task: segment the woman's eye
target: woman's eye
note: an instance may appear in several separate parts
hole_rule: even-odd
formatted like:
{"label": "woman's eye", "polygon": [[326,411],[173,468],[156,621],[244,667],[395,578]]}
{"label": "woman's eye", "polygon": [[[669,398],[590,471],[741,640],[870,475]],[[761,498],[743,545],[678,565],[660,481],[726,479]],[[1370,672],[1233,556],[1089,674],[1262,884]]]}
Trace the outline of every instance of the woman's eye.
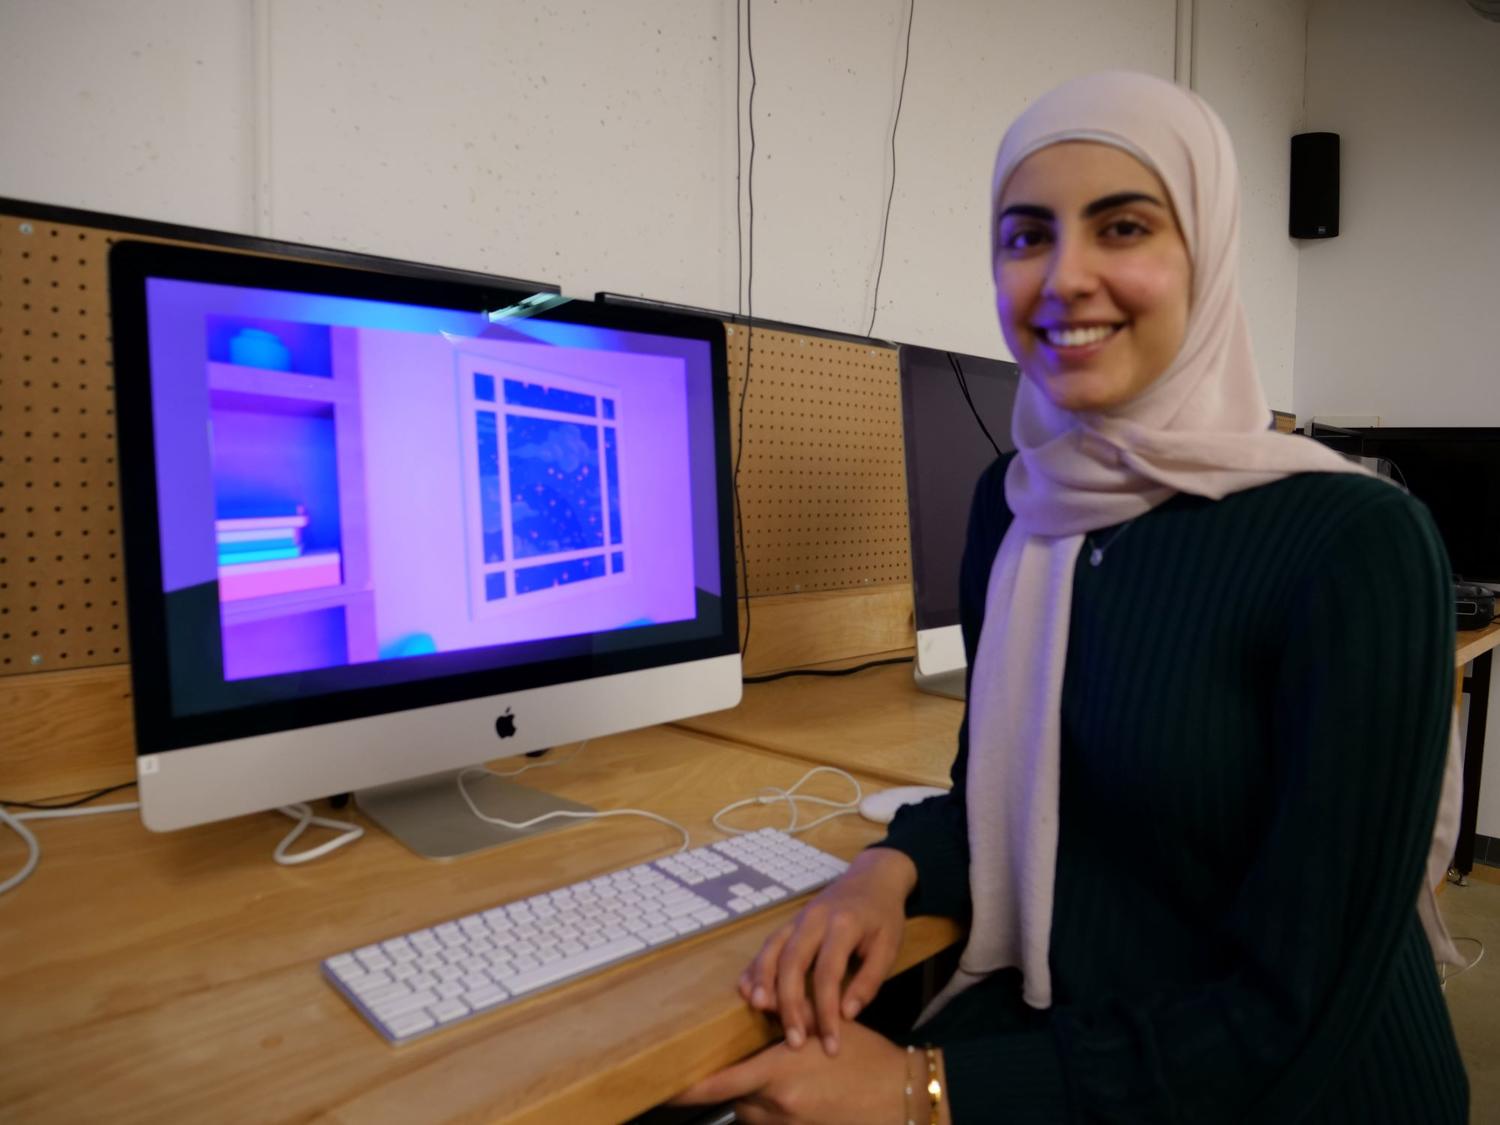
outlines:
{"label": "woman's eye", "polygon": [[1148,228],[1137,220],[1126,218],[1112,220],[1104,229],[1104,233],[1109,237],[1123,239],[1130,239],[1137,238],[1149,232]]}
{"label": "woman's eye", "polygon": [[1015,229],[1005,234],[1002,240],[1002,247],[1008,251],[1022,251],[1030,249],[1042,244],[1046,238],[1046,232],[1039,228],[1032,227]]}

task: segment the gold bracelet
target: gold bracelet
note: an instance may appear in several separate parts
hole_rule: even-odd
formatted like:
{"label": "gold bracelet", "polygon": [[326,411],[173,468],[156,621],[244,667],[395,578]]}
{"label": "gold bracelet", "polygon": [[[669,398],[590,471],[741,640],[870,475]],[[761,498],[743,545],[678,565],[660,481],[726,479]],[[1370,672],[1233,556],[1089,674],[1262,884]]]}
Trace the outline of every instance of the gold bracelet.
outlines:
{"label": "gold bracelet", "polygon": [[909,1044],[906,1048],[907,1054],[906,1081],[904,1087],[904,1104],[906,1125],[917,1125],[917,1115],[914,1111],[913,1098],[916,1088],[916,1083],[913,1077],[915,1054],[916,1048]]}
{"label": "gold bracelet", "polygon": [[930,1104],[930,1125],[940,1125],[940,1108],[942,1103],[943,1089],[938,1073],[938,1049],[932,1046],[926,1046],[926,1052],[928,1075],[927,1092]]}

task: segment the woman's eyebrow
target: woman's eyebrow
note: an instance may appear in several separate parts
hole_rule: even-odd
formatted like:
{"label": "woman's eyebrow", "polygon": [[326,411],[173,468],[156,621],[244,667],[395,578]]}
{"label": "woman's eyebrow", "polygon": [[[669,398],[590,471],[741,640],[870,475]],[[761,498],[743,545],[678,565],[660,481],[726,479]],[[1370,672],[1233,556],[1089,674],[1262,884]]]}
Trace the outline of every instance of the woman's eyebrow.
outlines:
{"label": "woman's eyebrow", "polygon": [[1082,211],[1082,216],[1087,218],[1123,205],[1140,202],[1145,202],[1161,207],[1166,207],[1161,201],[1146,193],[1135,191],[1123,191],[1099,198],[1088,204]]}
{"label": "woman's eyebrow", "polygon": [[[1139,202],[1145,202],[1164,208],[1165,204],[1160,200],[1146,193],[1134,191],[1124,191],[1105,196],[1095,200],[1085,206],[1082,211],[1082,217],[1088,218],[1123,205]],[[1025,203],[1016,203],[1008,206],[1002,210],[998,218],[1002,220],[1011,215],[1034,218],[1046,221],[1055,220],[1055,214],[1052,209],[1041,205]]]}

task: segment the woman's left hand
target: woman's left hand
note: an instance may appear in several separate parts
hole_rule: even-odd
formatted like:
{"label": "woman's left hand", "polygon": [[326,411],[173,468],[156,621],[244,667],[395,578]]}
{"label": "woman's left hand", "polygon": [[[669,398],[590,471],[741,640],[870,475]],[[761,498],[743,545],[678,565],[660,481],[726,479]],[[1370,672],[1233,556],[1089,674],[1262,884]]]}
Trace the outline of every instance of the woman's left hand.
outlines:
{"label": "woman's left hand", "polygon": [[672,1100],[672,1105],[710,1105],[733,1100],[737,1119],[747,1125],[778,1123],[814,1125],[897,1125],[906,1121],[907,1054],[904,1049],[858,1023],[848,1023],[841,1037],[838,1053],[831,1057],[822,1051],[793,1051],[782,1042],[703,1080]]}

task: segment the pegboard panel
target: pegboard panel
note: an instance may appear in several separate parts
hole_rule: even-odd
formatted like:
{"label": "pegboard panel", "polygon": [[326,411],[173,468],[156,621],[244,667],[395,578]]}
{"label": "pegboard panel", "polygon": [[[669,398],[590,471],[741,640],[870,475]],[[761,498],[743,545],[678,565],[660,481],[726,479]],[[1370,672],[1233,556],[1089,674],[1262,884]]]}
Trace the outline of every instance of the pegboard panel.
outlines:
{"label": "pegboard panel", "polygon": [[0,675],[112,664],[127,660],[118,504],[106,253],[115,236],[99,229],[0,215]]}
{"label": "pegboard panel", "polygon": [[756,327],[726,324],[731,383],[731,427],[738,434],[739,406],[749,334],[751,376],[744,408],[744,451],[740,466],[739,487],[750,595],[756,596],[854,588],[910,581],[909,540],[898,354],[895,348]]}

